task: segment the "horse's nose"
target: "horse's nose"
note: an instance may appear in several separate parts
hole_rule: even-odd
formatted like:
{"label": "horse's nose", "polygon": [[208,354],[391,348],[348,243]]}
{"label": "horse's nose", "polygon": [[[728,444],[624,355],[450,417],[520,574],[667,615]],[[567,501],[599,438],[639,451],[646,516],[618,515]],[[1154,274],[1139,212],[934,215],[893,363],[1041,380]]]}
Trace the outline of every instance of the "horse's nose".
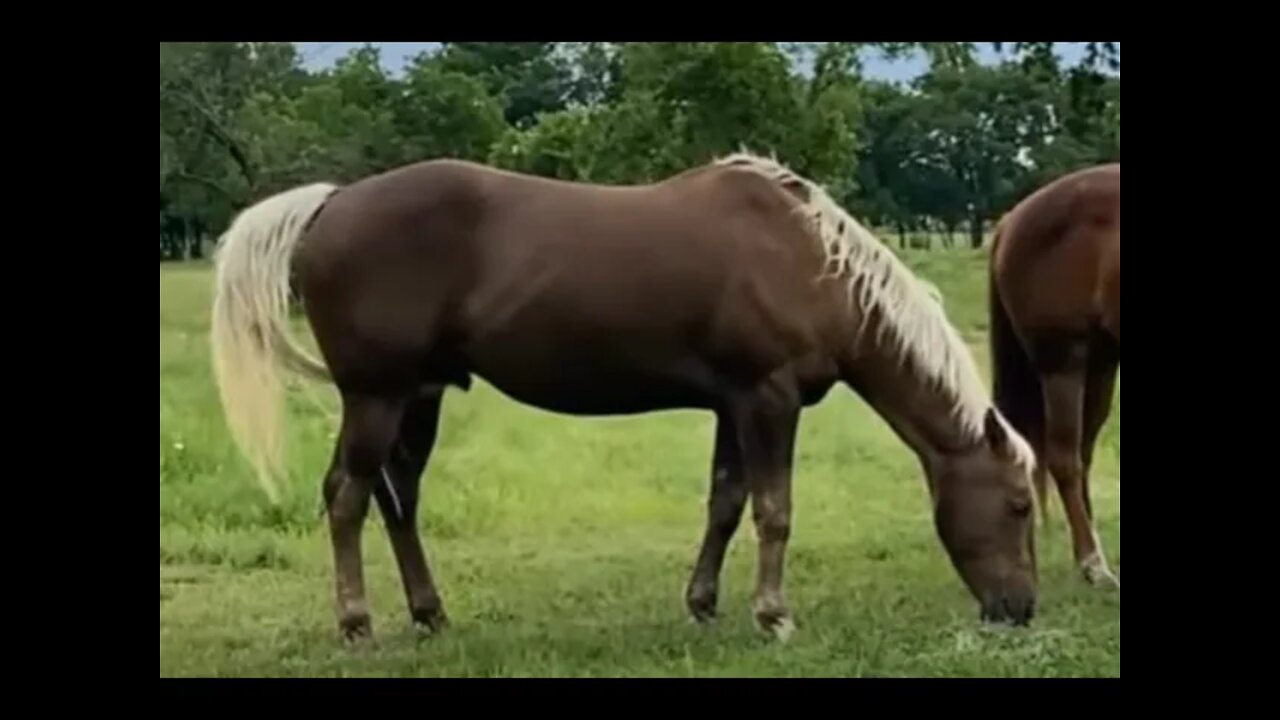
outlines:
{"label": "horse's nose", "polygon": [[1035,615],[1035,601],[1033,597],[1028,596],[1004,601],[1009,608],[1009,615],[1012,622],[1018,626],[1027,626]]}
{"label": "horse's nose", "polygon": [[991,623],[1005,623],[1017,626],[1025,626],[1029,624],[1035,613],[1035,601],[1033,596],[1006,596],[983,605],[981,617],[983,621]]}

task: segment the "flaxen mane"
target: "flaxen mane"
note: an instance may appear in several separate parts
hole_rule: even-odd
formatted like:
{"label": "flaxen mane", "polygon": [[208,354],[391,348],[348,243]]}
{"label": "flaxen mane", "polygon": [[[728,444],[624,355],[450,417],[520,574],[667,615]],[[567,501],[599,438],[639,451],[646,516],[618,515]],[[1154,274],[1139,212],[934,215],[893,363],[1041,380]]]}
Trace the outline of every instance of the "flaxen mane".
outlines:
{"label": "flaxen mane", "polygon": [[[808,198],[799,208],[822,244],[833,275],[845,278],[851,299],[856,298],[865,319],[878,309],[882,319],[878,331],[879,340],[888,334],[903,359],[934,382],[953,401],[953,410],[971,439],[983,437],[983,417],[992,404],[969,349],[945,315],[937,288],[914,275],[888,247],[840,207],[820,185],[795,173],[777,161],[741,151],[714,161],[717,165],[739,167],[755,171],[781,184],[804,188]],[[1012,442],[1019,464],[1029,472],[1035,468],[1035,455],[1026,440],[1001,416]]]}

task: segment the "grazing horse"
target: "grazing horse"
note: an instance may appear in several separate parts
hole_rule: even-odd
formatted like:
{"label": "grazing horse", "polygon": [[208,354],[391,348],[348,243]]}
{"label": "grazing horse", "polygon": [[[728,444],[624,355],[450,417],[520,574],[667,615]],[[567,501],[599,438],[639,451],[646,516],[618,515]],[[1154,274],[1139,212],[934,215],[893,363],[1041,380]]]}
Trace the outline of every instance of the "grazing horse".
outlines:
{"label": "grazing horse", "polygon": [[1089,477],[1096,438],[1110,411],[1120,360],[1120,167],[1118,163],[1082,169],[1063,176],[1032,193],[1001,219],[995,232],[990,259],[990,321],[995,402],[1002,413],[1030,441],[1043,463],[1035,478],[1042,511],[1047,507],[1045,470],[1054,477],[1070,527],[1075,561],[1090,584],[1120,584],[1108,567],[1093,522]]}
{"label": "grazing horse", "polygon": [[[681,408],[708,409],[717,419],[706,526],[684,601],[698,621],[715,616],[722,563],[750,496],[759,545],[753,616],[763,630],[784,640],[794,628],[783,590],[784,558],[791,527],[793,450],[800,414],[842,380],[867,401],[920,459],[932,501],[936,532],[986,620],[1027,624],[1036,596],[1031,446],[994,409],[970,353],[929,288],[818,186],[772,161],[744,153],[726,157],[648,185],[604,186],[532,177],[447,158],[411,164],[346,185],[314,184],[283,192],[241,212],[220,242],[212,325],[214,363],[229,426],[270,493],[279,467],[281,367],[336,384],[342,403],[341,430],[323,486],[334,559],[339,631],[349,640],[371,634],[361,551],[362,528],[372,496],[384,517],[414,623],[433,631],[447,621],[414,521],[421,477],[436,439],[442,396],[449,385],[465,390],[476,375],[510,398],[545,410],[582,416],[631,414]],[[290,297],[299,298],[324,360],[316,359],[288,338],[286,321]]]}

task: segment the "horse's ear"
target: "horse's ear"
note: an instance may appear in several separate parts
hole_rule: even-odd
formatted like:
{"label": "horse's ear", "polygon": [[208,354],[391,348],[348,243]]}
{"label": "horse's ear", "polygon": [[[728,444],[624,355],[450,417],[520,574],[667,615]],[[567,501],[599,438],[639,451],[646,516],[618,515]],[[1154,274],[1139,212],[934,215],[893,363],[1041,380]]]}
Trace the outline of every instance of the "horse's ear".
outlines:
{"label": "horse's ear", "polygon": [[1011,456],[1010,440],[1006,429],[997,414],[994,408],[989,408],[984,417],[984,434],[990,447],[997,456],[1006,457]]}

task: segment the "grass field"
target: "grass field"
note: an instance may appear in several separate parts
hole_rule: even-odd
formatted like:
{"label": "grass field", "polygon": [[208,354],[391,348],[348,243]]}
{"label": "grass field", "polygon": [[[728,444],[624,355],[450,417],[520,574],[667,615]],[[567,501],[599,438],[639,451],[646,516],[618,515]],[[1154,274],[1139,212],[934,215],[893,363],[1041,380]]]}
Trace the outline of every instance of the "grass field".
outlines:
{"label": "grass field", "polygon": [[[317,391],[324,408],[291,401],[291,487],[282,506],[270,508],[225,431],[208,360],[209,266],[194,264],[160,269],[160,675],[180,676],[1120,676],[1120,592],[1086,588],[1072,567],[1064,519],[1055,497],[1051,527],[1040,531],[1041,609],[1031,629],[986,629],[933,533],[924,481],[913,457],[866,405],[842,386],[804,415],[796,457],[793,528],[785,585],[799,631],[785,646],[768,641],[754,631],[750,615],[756,540],[748,514],[726,559],[717,625],[699,627],[688,621],[681,595],[702,534],[714,424],[707,413],[676,412],[628,418],[580,419],[557,416],[516,404],[485,384],[447,396],[441,435],[426,478],[419,522],[452,625],[442,636],[420,639],[411,631],[395,565],[376,509],[366,527],[364,548],[377,645],[351,652],[336,642],[329,545],[318,493],[336,425],[336,396],[326,387]],[[986,370],[984,264],[978,252],[904,253],[913,267],[944,290],[947,307]],[[1120,568],[1119,397],[1095,458],[1093,489],[1100,534],[1114,570]]]}

